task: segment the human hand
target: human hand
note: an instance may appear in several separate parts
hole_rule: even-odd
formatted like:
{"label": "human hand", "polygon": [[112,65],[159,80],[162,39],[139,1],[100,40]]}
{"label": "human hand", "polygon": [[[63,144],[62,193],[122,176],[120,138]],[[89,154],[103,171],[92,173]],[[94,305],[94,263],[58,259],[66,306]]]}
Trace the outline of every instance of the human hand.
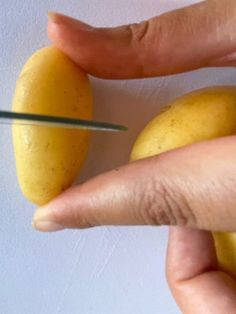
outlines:
{"label": "human hand", "polygon": [[[65,228],[81,228],[99,225],[130,225],[134,224],[177,225],[182,227],[171,227],[167,258],[167,277],[175,299],[184,313],[235,313],[236,305],[236,283],[228,274],[224,273],[218,268],[214,244],[210,233],[183,227],[190,227],[208,230],[236,231],[236,197],[234,192],[236,173],[235,155],[236,151],[236,136],[229,137],[196,144],[127,165],[121,168],[99,176],[77,187],[73,187],[35,213],[34,220],[35,227],[43,231],[53,231]],[[207,66],[230,66],[236,64],[236,37],[234,29],[236,22],[236,4],[234,0],[212,0],[166,14],[142,23],[110,29],[96,29],[64,16],[52,15],[48,26],[49,36],[55,45],[92,75],[107,78],[132,78],[156,76],[182,72]]]}

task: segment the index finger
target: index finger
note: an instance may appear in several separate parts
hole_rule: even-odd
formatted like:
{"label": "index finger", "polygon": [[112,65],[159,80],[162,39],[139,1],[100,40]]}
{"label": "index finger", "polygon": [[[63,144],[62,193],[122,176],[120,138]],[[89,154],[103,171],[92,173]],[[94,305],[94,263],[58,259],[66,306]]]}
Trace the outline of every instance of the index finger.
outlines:
{"label": "index finger", "polygon": [[48,33],[52,43],[66,54],[87,72],[98,77],[118,79],[123,78],[130,78],[149,77],[172,74],[209,66],[233,65],[232,54],[236,48],[235,20],[236,10],[236,4],[234,0],[224,1],[206,1],[181,9],[166,13],[142,22],[113,28],[96,28],[71,18],[55,13],[49,14],[50,20],[48,26]]}

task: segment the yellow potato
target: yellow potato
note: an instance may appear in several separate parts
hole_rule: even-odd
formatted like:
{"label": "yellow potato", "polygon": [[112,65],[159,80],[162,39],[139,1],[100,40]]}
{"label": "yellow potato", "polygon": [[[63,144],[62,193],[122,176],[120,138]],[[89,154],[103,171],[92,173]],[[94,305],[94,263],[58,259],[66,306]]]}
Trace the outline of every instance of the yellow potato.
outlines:
{"label": "yellow potato", "polygon": [[215,242],[218,258],[220,265],[223,269],[236,276],[236,233],[223,233],[218,232],[220,233],[216,233],[212,234],[214,235]]}
{"label": "yellow potato", "polygon": [[[145,127],[138,137],[133,147],[131,154],[131,160],[136,160],[151,156],[193,143],[201,141],[229,135],[236,134],[236,87],[230,86],[228,87],[216,87],[198,90],[179,98],[171,103]],[[236,274],[236,233],[216,233],[214,235],[217,251],[219,261],[222,267],[232,273]]]}
{"label": "yellow potato", "polygon": [[[59,194],[73,183],[81,168],[85,160],[88,148],[90,133],[85,130],[80,130],[24,125],[26,126],[13,125],[13,140],[18,178],[21,189],[23,193],[29,200],[38,205],[43,205]],[[51,115],[63,116],[86,119],[91,119],[92,115],[92,96],[90,84],[87,75],[61,52],[55,48],[51,47],[47,47],[40,50],[31,56],[23,68],[17,83],[13,101],[13,111]]]}

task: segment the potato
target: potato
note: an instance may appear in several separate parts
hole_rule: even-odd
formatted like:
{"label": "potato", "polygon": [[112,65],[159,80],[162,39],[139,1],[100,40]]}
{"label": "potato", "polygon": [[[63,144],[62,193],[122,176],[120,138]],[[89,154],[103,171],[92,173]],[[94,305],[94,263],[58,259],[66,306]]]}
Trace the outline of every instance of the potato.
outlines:
{"label": "potato", "polygon": [[[21,189],[23,193],[29,200],[38,205],[43,205],[62,192],[72,184],[79,172],[85,160],[88,148],[90,133],[86,130],[82,130],[26,125],[13,125],[13,140],[18,178]],[[88,119],[92,119],[92,97],[90,83],[86,74],[60,51],[53,47],[48,47],[40,50],[33,54],[24,66],[17,82],[13,102],[13,111],[51,115],[63,116],[77,118]]]}
{"label": "potato", "polygon": [[[201,141],[229,135],[236,134],[236,87],[229,86],[227,87],[215,87],[198,90],[183,96],[174,101],[168,106],[147,125],[140,134],[134,144],[131,154],[131,160],[136,160],[155,155],[180,147],[193,143]],[[236,233],[215,233],[214,235],[217,251],[219,261],[222,268],[236,275]]]}

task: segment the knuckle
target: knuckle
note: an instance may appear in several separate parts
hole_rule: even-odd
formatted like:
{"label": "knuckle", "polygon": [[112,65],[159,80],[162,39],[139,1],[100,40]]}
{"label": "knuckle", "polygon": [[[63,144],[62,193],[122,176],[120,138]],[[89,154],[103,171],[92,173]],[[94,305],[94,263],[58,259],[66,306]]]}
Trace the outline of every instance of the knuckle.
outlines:
{"label": "knuckle", "polygon": [[[149,36],[150,30],[150,21],[142,21],[144,22],[131,24],[127,26],[127,30],[129,34],[129,44],[132,49],[133,49],[135,56],[136,61],[137,59],[137,76],[143,78],[141,77],[145,77],[145,60],[143,60],[143,55],[145,55],[145,53],[141,51],[144,50],[147,45],[149,46],[148,42],[152,42],[146,38],[150,37]],[[144,49],[140,49],[140,44],[143,48]]]}
{"label": "knuckle", "polygon": [[149,20],[139,23],[135,23],[131,24],[128,26],[131,36],[132,41],[135,42],[139,42],[146,38],[146,36],[147,36],[150,24],[150,22]]}
{"label": "knuckle", "polygon": [[166,31],[168,30],[168,26],[166,22],[166,19],[160,16],[159,17],[153,18],[149,20],[142,21],[141,23],[134,23],[127,26],[130,34],[130,40],[134,45],[142,43],[142,46],[148,48],[153,47],[154,44],[155,46],[155,52],[158,52],[158,47],[162,41],[166,36]]}
{"label": "knuckle", "polygon": [[144,205],[146,209],[145,213],[151,225],[167,225],[176,224],[175,218],[172,214],[172,210],[170,210],[170,202],[169,202],[167,197],[166,190],[162,188],[158,181],[157,180],[153,180],[153,182],[151,182],[147,185],[146,192],[143,199]]}
{"label": "knuckle", "polygon": [[154,68],[158,67],[162,62],[163,58],[165,58],[163,51],[164,44],[166,40],[166,25],[165,20],[161,17],[157,17],[152,19],[144,21],[140,23],[136,23],[126,26],[129,34],[129,43],[133,50],[137,61],[139,70],[138,75],[140,78],[145,77],[145,69],[147,66],[147,58],[151,65],[149,71],[152,72]]}
{"label": "knuckle", "polygon": [[155,178],[146,183],[140,203],[138,207],[139,214],[141,215],[143,220],[146,224],[153,225],[176,225],[188,227],[189,226],[196,226],[196,219],[194,214],[188,202],[184,196],[179,192],[174,191],[173,187],[165,182],[161,182],[159,178]]}

